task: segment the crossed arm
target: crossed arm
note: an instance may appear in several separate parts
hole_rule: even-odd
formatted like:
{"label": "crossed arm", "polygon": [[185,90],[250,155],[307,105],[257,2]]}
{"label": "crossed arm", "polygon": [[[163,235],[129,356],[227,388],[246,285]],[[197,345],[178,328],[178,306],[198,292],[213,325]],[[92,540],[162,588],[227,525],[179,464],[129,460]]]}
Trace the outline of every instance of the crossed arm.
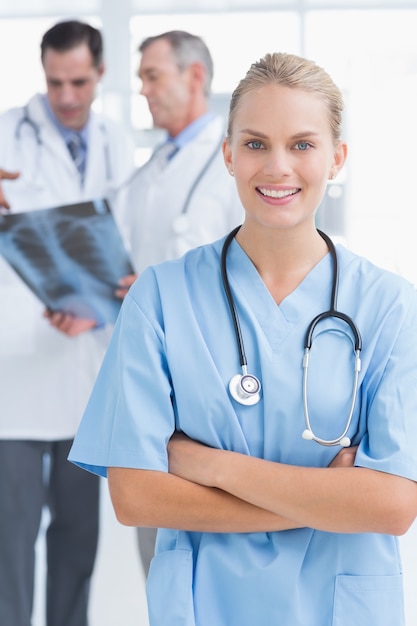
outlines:
{"label": "crossed arm", "polygon": [[185,530],[207,532],[250,532],[275,531],[307,527],[330,532],[353,533],[371,532],[400,535],[407,531],[417,514],[417,484],[410,480],[393,475],[364,468],[353,467],[356,448],[342,449],[328,468],[311,468],[281,464],[229,451],[210,448],[176,433],[169,443],[169,473],[121,468],[109,468],[108,473],[110,492],[116,514],[120,522],[127,525],[175,528]]}

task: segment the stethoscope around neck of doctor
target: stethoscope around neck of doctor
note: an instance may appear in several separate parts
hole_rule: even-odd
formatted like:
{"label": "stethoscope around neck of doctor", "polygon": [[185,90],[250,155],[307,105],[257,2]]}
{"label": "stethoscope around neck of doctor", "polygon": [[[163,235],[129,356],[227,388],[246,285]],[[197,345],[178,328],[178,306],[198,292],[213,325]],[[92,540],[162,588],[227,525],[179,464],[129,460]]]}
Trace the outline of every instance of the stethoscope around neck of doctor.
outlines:
{"label": "stethoscope around neck of doctor", "polygon": [[[40,125],[30,116],[28,104],[23,109],[23,114],[16,126],[15,133],[15,137],[19,145],[22,140],[21,136],[23,127],[27,125],[33,133],[36,144],[36,153],[33,159],[33,167],[31,176],[27,176],[22,172],[27,180],[28,185],[32,185],[35,187],[40,187],[39,175],[41,170],[41,158],[43,143]],[[104,151],[105,167],[106,180],[109,184],[113,177],[107,129],[104,123],[100,123],[99,127],[104,137],[103,147]]]}
{"label": "stethoscope around neck of doctor", "polygon": [[[347,434],[350,427],[358,392],[358,379],[361,366],[360,354],[362,347],[362,340],[357,326],[349,316],[337,310],[338,281],[339,277],[337,253],[332,241],[323,231],[317,231],[327,244],[332,259],[333,269],[332,289],[329,309],[317,315],[310,323],[305,334],[303,364],[303,404],[305,423],[305,429],[302,434],[303,439],[314,441],[324,446],[335,446],[350,447],[351,441]],[[319,323],[323,320],[329,318],[338,318],[347,324],[354,336],[354,370],[352,396],[348,415],[343,432],[336,438],[329,440],[321,438],[314,433],[309,416],[307,385],[308,378],[309,356],[313,340],[313,333]],[[238,225],[226,238],[221,252],[221,276],[233,323],[242,373],[233,376],[229,384],[229,391],[233,399],[244,405],[253,405],[260,401],[261,394],[261,383],[259,379],[248,371],[247,362],[239,319],[230,286],[227,273],[227,253],[230,245],[240,228]]]}

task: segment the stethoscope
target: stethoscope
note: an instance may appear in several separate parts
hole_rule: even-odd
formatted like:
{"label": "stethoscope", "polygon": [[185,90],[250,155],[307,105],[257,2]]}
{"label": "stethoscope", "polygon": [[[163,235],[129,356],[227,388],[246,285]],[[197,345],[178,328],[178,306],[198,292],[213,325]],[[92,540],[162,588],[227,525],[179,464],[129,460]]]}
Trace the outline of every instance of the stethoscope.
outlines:
{"label": "stethoscope", "polygon": [[[23,107],[23,114],[16,126],[15,133],[15,137],[18,143],[20,143],[21,139],[22,128],[26,125],[30,128],[34,135],[36,143],[37,149],[34,161],[35,165],[33,170],[33,174],[28,182],[35,186],[39,186],[35,183],[40,172],[41,152],[43,144],[40,125],[30,117],[28,105]],[[104,148],[105,169],[107,182],[112,181],[112,169],[107,128],[104,123],[100,123],[99,127],[104,137],[103,150]]]}
{"label": "stethoscope", "polygon": [[16,126],[15,133],[15,139],[20,146],[22,129],[26,124],[33,133],[36,143],[36,153],[34,159],[34,165],[32,169],[32,175],[28,176],[28,170],[24,167],[22,173],[26,180],[27,184],[40,189],[41,186],[38,180],[38,176],[41,168],[41,152],[43,143],[41,137],[40,127],[30,116],[27,104],[23,109],[23,114]]}
{"label": "stethoscope", "polygon": [[215,147],[203,165],[188,192],[180,214],[174,218],[172,225],[172,229],[175,234],[181,235],[188,231],[189,227],[189,223],[188,210],[193,197],[201,181],[206,174],[209,168],[221,149],[224,137],[222,135],[220,140]]}
{"label": "stethoscope", "polygon": [[[306,427],[302,434],[303,439],[312,440],[324,446],[335,446],[350,447],[351,441],[347,434],[350,427],[358,392],[358,380],[361,367],[360,353],[362,348],[362,340],[357,326],[349,316],[337,310],[337,300],[339,275],[338,262],[335,246],[330,238],[321,231],[317,231],[327,244],[332,259],[333,269],[332,287],[329,310],[318,314],[310,323],[305,334],[303,362],[303,404],[305,423]],[[308,395],[307,391],[309,356],[313,340],[313,334],[319,322],[329,318],[337,318],[343,321],[349,326],[354,338],[354,376],[350,407],[345,427],[339,437],[329,440],[321,438],[315,434],[312,428],[308,408]],[[229,384],[229,391],[233,399],[243,405],[254,405],[259,402],[261,395],[261,381],[254,375],[248,373],[247,362],[240,324],[229,283],[226,264],[227,254],[230,245],[240,228],[238,225],[226,238],[221,252],[221,276],[233,323],[240,360],[241,372],[232,377]]]}

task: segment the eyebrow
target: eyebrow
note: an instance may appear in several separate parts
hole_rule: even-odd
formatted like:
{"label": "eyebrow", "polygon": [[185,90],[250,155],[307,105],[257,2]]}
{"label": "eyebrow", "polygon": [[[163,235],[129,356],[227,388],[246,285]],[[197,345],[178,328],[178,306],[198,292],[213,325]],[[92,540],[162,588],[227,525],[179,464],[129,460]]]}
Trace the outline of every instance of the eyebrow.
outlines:
{"label": "eyebrow", "polygon": [[[300,139],[302,138],[318,136],[319,134],[318,132],[309,130],[305,130],[307,131],[302,131],[297,133],[292,136],[292,139]],[[248,128],[246,129],[242,129],[238,131],[241,134],[246,134],[259,137],[260,138],[267,139],[268,135],[258,131]]]}
{"label": "eyebrow", "polygon": [[299,139],[307,137],[314,137],[319,135],[321,133],[319,133],[315,131],[308,130],[301,132],[297,133],[294,135],[293,136],[294,139]]}
{"label": "eyebrow", "polygon": [[46,79],[47,83],[60,84],[65,83],[63,82],[68,82],[72,84],[79,83],[87,82],[89,81],[89,77],[85,76],[81,77],[74,78],[67,80],[63,78],[53,77],[46,77]]}
{"label": "eyebrow", "polygon": [[267,138],[267,135],[258,131],[250,129],[242,129],[238,131],[241,134],[247,134],[257,136],[261,138]]}
{"label": "eyebrow", "polygon": [[146,66],[144,67],[140,67],[137,74],[139,77],[140,78],[149,74],[157,72],[157,68],[153,66]]}

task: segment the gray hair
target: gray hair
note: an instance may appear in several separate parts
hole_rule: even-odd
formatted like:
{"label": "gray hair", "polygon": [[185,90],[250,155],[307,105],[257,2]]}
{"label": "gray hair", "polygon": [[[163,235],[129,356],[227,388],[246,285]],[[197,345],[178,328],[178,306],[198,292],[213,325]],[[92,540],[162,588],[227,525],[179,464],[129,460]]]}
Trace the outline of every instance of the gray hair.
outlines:
{"label": "gray hair", "polygon": [[185,31],[173,30],[154,36],[146,38],[139,46],[139,51],[142,53],[153,43],[160,40],[165,40],[169,42],[178,67],[182,71],[195,62],[201,63],[205,69],[205,95],[209,97],[213,75],[213,61],[209,49],[201,38]]}

